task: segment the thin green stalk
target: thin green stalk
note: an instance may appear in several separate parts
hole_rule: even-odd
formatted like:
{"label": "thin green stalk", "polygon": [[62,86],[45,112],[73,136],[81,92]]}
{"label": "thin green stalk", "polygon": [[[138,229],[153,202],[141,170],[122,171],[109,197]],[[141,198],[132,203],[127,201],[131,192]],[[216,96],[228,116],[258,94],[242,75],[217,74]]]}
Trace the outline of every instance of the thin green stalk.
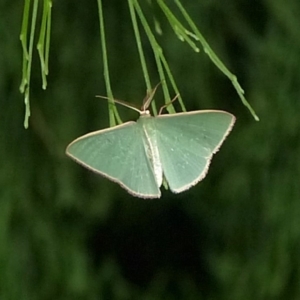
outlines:
{"label": "thin green stalk", "polygon": [[[136,11],[138,15],[146,33],[150,43],[153,50],[157,66],[160,79],[162,83],[163,92],[165,100],[166,103],[170,102],[170,96],[168,88],[166,84],[164,71],[162,65],[161,61],[161,57],[163,54],[162,49],[159,45],[155,38],[147,21],[137,1],[133,0]],[[174,113],[176,111],[171,103],[170,105],[168,105],[167,109],[170,113]]]}
{"label": "thin green stalk", "polygon": [[100,25],[100,34],[102,50],[103,59],[104,77],[106,88],[107,95],[109,99],[108,103],[109,113],[109,118],[110,126],[115,126],[116,124],[116,119],[119,124],[123,122],[122,121],[119,116],[117,109],[113,100],[113,95],[111,87],[110,80],[108,64],[108,60],[106,42],[104,24],[103,10],[102,6],[102,2],[101,0],[97,0],[98,4],[98,9]]}
{"label": "thin green stalk", "polygon": [[[186,111],[185,105],[184,105],[182,97],[180,95],[179,90],[177,86],[174,78],[171,71],[168,63],[162,51],[160,51],[160,59],[165,70],[173,88],[176,94],[177,96],[178,94],[178,101],[181,107],[182,111]],[[177,35],[178,31],[177,29],[177,32],[174,28],[174,30]],[[181,35],[180,36],[178,35],[179,39]],[[197,51],[196,48],[195,51]]]}
{"label": "thin green stalk", "polygon": [[161,60],[164,67],[166,71],[171,84],[174,90],[176,95],[178,95],[178,98],[177,98],[180,105],[182,111],[186,111],[186,109],[182,98],[180,94],[179,90],[177,86],[174,78],[170,69],[167,61],[164,55],[161,55]]}
{"label": "thin green stalk", "polygon": [[22,25],[21,28],[20,39],[22,47],[23,52],[22,71],[22,78],[20,88],[21,93],[24,93],[26,84],[27,84],[27,65],[29,57],[29,55],[27,47],[28,24],[29,13],[30,9],[30,0],[25,0],[23,15]]}
{"label": "thin green stalk", "polygon": [[[162,68],[161,63],[159,56],[159,52],[163,51],[156,41],[154,36],[147,22],[139,4],[138,1],[133,0],[135,8],[136,11],[143,26],[152,47],[156,63],[158,70],[159,76],[162,83],[162,86],[165,99],[170,99],[169,93],[165,83],[165,76]],[[154,116],[158,114],[157,113],[156,107],[154,101],[151,102],[152,106]]]}
{"label": "thin green stalk", "polygon": [[[30,115],[30,82],[32,62],[33,50],[33,46],[35,34],[36,22],[37,17],[38,7],[39,0],[34,0],[33,5],[32,17],[31,22],[30,34],[28,32],[28,23],[30,12],[31,4],[31,0],[25,0],[23,15],[22,27],[21,28],[20,39],[22,46],[23,52],[22,73],[22,77],[20,87],[20,92],[24,94],[25,109],[24,126],[27,129]],[[39,54],[41,65],[41,71],[43,84],[42,86],[45,90],[47,85],[46,76],[48,73],[49,51],[50,43],[51,15],[51,7],[52,5],[51,0],[44,0],[43,12],[40,32],[37,47]],[[29,46],[27,41],[28,35],[29,34]]]}
{"label": "thin green stalk", "polygon": [[165,1],[159,0],[157,0],[157,2],[164,13],[170,24],[175,33],[181,41],[186,41],[191,47],[195,52],[200,52],[200,50],[196,45],[195,43],[190,37],[198,41],[198,38],[186,29],[182,24],[174,15],[164,2]]}
{"label": "thin green stalk", "polygon": [[[138,50],[139,55],[143,73],[146,84],[147,90],[147,94],[148,92],[149,94],[152,89],[150,78],[147,66],[143,49],[141,40],[135,12],[133,5],[132,0],[128,0],[129,9],[131,17],[134,32]],[[155,104],[152,107],[154,115],[155,114],[157,114],[157,110]],[[154,101],[151,102],[154,103]]]}
{"label": "thin green stalk", "polygon": [[49,9],[48,12],[47,25],[46,40],[45,61],[45,74],[48,75],[49,73],[49,59],[50,45],[51,27],[52,8],[52,1],[50,0],[48,0]]}
{"label": "thin green stalk", "polygon": [[239,84],[236,76],[230,72],[214,52],[206,41],[205,39],[199,31],[197,27],[188,14],[182,5],[179,0],[174,0],[185,19],[192,29],[198,38],[204,49],[204,51],[210,58],[215,65],[229,78],[237,92],[242,102],[249,110],[252,115],[256,121],[259,121],[259,119],[255,112],[244,96],[244,91]]}
{"label": "thin green stalk", "polygon": [[46,89],[47,85],[47,81],[46,76],[47,76],[48,66],[46,66],[45,54],[47,51],[47,47],[45,51],[45,39],[46,35],[49,36],[49,32],[50,28],[48,26],[49,13],[51,5],[49,0],[44,0],[43,11],[42,21],[41,26],[39,38],[37,46],[38,51],[40,59],[42,80],[43,84],[42,85],[43,89]]}
{"label": "thin green stalk", "polygon": [[[173,88],[175,92],[178,96],[178,100],[181,107],[182,111],[186,111],[185,105],[184,105],[182,97],[180,95],[179,90],[176,84],[173,76],[166,59],[161,48],[158,44],[143,14],[139,14],[139,16],[144,27],[147,35],[149,39],[151,46],[152,46],[155,57],[158,62],[157,67],[158,65],[158,72],[159,72],[163,73],[163,79],[161,76],[161,78],[163,85],[163,89],[165,88],[164,93],[165,101],[166,103],[170,101],[170,96],[168,91],[167,86],[164,80],[164,77],[165,79],[163,68],[165,70]],[[170,113],[174,113],[175,111],[174,107],[170,105],[167,108]],[[138,8],[140,12],[142,12],[139,6]],[[156,114],[155,110],[154,109],[154,114]]]}
{"label": "thin green stalk", "polygon": [[30,33],[29,45],[28,54],[28,59],[26,69],[27,70],[26,75],[25,84],[26,85],[22,86],[23,82],[22,81],[21,87],[21,91],[23,90],[25,94],[24,100],[25,104],[25,110],[24,127],[28,129],[28,125],[30,114],[30,105],[29,101],[30,93],[30,80],[32,61],[33,46],[35,30],[36,25],[36,21],[38,5],[39,0],[34,0],[32,16],[32,19]]}

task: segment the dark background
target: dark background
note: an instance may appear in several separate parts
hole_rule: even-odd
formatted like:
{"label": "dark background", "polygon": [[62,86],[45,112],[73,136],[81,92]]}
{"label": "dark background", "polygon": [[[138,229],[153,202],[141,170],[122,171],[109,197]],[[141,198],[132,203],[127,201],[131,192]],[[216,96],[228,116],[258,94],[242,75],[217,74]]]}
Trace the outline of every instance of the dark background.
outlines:
{"label": "dark background", "polygon": [[[161,13],[156,13],[164,32],[158,39],[168,60],[188,110],[213,108],[228,110],[237,116],[237,123],[220,151],[214,158],[208,175],[205,180],[185,193],[175,195],[163,190],[163,198],[156,200],[144,200],[132,197],[117,185],[88,171],[67,158],[64,153],[66,145],[75,138],[90,131],[107,127],[109,123],[106,101],[96,99],[94,95],[105,95],[97,6],[97,1],[54,1],[51,38],[50,67],[47,91],[42,91],[38,57],[36,50],[32,73],[30,129],[23,129],[24,108],[23,97],[19,92],[22,53],[19,39],[23,6],[19,1],[0,0],[0,281],[0,300],[69,299],[233,299],[300,299],[300,159],[300,121],[300,2],[296,0],[231,0],[225,1],[203,0],[183,1],[184,5],[211,46],[231,71],[237,75],[249,101],[262,121],[255,122],[246,108],[241,103],[229,80],[215,67],[204,53],[196,54],[184,43],[180,42],[166,23]],[[126,1],[103,2],[112,86],[115,97],[139,105],[145,95],[145,87]],[[154,85],[159,81],[151,51],[144,37],[147,60]],[[137,119],[137,113],[121,108],[122,120]],[[141,1],[150,18],[151,7]],[[156,100],[163,102],[160,91]]]}

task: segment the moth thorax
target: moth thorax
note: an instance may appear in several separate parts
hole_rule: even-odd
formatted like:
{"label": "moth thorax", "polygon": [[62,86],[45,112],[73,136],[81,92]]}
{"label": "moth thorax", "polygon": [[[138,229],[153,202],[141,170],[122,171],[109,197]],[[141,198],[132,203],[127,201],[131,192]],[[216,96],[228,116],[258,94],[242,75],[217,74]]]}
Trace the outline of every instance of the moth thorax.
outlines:
{"label": "moth thorax", "polygon": [[144,126],[144,130],[146,138],[146,152],[149,159],[151,163],[157,184],[160,187],[162,185],[163,175],[161,162],[160,160],[156,137],[155,130],[148,128],[146,129]]}

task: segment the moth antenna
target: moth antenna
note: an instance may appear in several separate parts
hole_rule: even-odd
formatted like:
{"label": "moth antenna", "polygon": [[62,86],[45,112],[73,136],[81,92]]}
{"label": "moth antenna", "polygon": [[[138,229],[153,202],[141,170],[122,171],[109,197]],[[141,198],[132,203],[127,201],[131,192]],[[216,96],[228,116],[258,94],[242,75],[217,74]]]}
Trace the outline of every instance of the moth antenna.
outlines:
{"label": "moth antenna", "polygon": [[160,116],[162,112],[164,108],[165,108],[171,104],[176,100],[177,100],[180,94],[177,94],[172,100],[164,105],[160,108],[158,116],[159,114]]}
{"label": "moth antenna", "polygon": [[143,101],[143,104],[141,110],[145,112],[148,108],[151,102],[152,101],[158,87],[161,83],[160,81],[154,88],[153,90],[148,93],[147,94]]}
{"label": "moth antenna", "polygon": [[140,113],[141,114],[143,114],[143,111],[139,109],[133,105],[128,103],[127,102],[122,100],[116,99],[112,98],[114,99],[108,97],[96,95],[96,97],[109,100],[113,101],[119,104],[134,110]]}

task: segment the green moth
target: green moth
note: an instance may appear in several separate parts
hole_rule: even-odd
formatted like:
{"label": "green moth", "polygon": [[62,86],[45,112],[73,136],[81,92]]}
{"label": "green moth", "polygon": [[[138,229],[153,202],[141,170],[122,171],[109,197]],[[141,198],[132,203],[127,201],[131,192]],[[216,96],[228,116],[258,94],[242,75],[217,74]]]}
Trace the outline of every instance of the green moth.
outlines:
{"label": "green moth", "polygon": [[[145,198],[159,198],[161,194],[160,188],[165,178],[171,191],[175,193],[183,192],[196,184],[206,176],[213,154],[217,152],[224,140],[231,130],[236,118],[228,112],[216,110],[204,110],[178,113],[174,114],[160,114],[153,118],[147,109],[150,103],[154,93],[143,104],[142,110],[132,107],[140,113],[140,117],[136,122],[131,121],[109,128],[89,133],[78,138],[69,144],[66,150],[66,154],[83,166],[117,183],[134,196]],[[120,101],[116,101],[126,106],[132,106]]]}

